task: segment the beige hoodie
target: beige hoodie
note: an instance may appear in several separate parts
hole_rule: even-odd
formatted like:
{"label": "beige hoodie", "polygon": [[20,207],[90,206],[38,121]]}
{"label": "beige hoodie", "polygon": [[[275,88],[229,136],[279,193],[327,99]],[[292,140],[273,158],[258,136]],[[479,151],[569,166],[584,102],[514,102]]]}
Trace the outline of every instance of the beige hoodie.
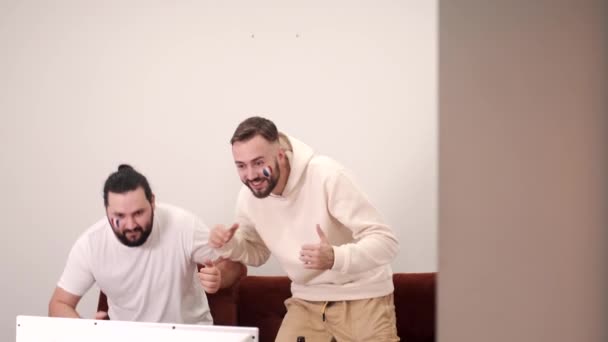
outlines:
{"label": "beige hoodie", "polygon": [[[262,199],[255,198],[247,187],[243,186],[238,196],[236,221],[241,225],[231,241],[221,249],[222,256],[255,266],[265,263],[272,252],[292,281],[292,293],[294,297],[312,301],[331,301],[373,298],[390,294],[393,290],[391,263],[398,251],[398,242],[392,231],[383,221],[380,214],[348,175],[343,167],[328,157],[314,155],[311,148],[293,137],[289,137],[294,153],[288,153],[291,169],[288,181],[281,196],[272,195]],[[335,260],[332,270],[306,270],[299,258],[301,246],[307,243],[319,243],[319,238],[315,228],[318,223],[334,248]]]}

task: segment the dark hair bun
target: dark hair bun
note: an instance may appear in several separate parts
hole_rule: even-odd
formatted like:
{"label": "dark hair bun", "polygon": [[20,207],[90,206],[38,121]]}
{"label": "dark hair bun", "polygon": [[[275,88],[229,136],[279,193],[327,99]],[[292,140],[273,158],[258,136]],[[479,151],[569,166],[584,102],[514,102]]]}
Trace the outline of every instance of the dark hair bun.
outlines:
{"label": "dark hair bun", "polygon": [[122,164],[118,166],[118,170],[119,172],[122,171],[133,170],[133,167],[127,164]]}

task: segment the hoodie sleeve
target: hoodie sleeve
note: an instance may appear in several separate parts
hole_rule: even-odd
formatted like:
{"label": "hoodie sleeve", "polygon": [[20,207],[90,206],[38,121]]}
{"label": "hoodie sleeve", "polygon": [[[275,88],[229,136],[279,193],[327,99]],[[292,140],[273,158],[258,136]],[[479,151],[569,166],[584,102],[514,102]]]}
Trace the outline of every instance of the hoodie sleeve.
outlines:
{"label": "hoodie sleeve", "polygon": [[265,263],[270,258],[270,251],[265,244],[257,232],[254,225],[248,217],[243,207],[242,195],[237,202],[237,207],[236,222],[239,226],[232,239],[219,250],[221,256],[235,261],[239,261],[250,266],[259,266]]}
{"label": "hoodie sleeve", "polygon": [[355,273],[364,272],[374,268],[388,264],[394,259],[398,252],[398,242],[391,228],[384,223],[379,212],[370,202],[366,196],[342,170],[333,177],[329,179],[326,184],[329,211],[339,222],[352,231],[354,242],[338,246],[333,246],[335,259],[332,269],[344,273]]}

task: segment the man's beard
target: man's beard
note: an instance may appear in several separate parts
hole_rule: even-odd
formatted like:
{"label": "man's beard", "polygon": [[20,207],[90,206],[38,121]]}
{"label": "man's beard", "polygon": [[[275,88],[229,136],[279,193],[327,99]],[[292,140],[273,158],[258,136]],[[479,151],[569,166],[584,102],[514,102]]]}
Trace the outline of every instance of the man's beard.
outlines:
{"label": "man's beard", "polygon": [[[118,240],[123,244],[129,247],[137,247],[143,245],[147,240],[151,234],[154,220],[154,212],[152,211],[151,219],[149,225],[145,229],[140,226],[136,226],[135,228],[123,231],[122,233],[112,228],[113,231]],[[129,232],[138,232],[141,234],[139,238],[135,240],[130,240],[125,236]]]}
{"label": "man's beard", "polygon": [[[248,180],[244,183],[251,191],[254,196],[258,198],[264,198],[269,196],[276,186],[278,182],[280,176],[280,172],[277,160],[275,163],[272,174],[271,174],[270,178],[262,177],[258,177],[252,180]],[[255,182],[261,180],[266,181],[267,185],[266,187],[260,190],[254,189],[250,184],[250,182]]]}

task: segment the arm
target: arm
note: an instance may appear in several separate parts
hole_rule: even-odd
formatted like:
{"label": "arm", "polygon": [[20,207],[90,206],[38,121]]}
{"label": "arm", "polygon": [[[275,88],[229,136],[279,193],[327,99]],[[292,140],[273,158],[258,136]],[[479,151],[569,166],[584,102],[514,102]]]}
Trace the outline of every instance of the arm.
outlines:
{"label": "arm", "polygon": [[345,273],[356,273],[365,271],[388,264],[396,257],[399,248],[398,242],[391,228],[384,223],[379,212],[369,201],[362,191],[356,187],[350,178],[345,173],[341,172],[327,183],[328,189],[328,205],[330,213],[346,227],[353,232],[354,242],[338,246],[333,246],[334,256],[334,263],[332,269]]}
{"label": "arm", "polygon": [[[226,229],[223,225],[216,225],[211,231],[201,222],[197,220],[196,227],[193,232],[191,257],[193,261],[200,265],[205,264],[210,261],[215,261],[220,258],[224,259],[228,259],[250,265],[258,266],[266,262],[271,254],[255,230],[251,228],[240,229],[238,225],[234,225],[230,229]],[[230,274],[234,272],[241,272],[234,266],[230,266],[227,270]],[[224,238],[225,233],[228,237]]]}
{"label": "arm", "polygon": [[257,231],[254,223],[249,217],[247,210],[247,200],[250,196],[250,191],[247,187],[242,187],[239,193],[236,206],[236,221],[239,225],[239,229],[236,232],[233,239],[228,242],[224,248],[220,250],[222,254],[228,255],[230,259],[240,261],[246,265],[255,266],[260,266],[267,262],[271,253]]}
{"label": "arm", "polygon": [[201,286],[208,293],[215,293],[221,288],[230,287],[247,272],[246,267],[241,263],[219,258],[216,252],[213,248],[212,238],[213,232],[208,229],[198,218],[194,218],[194,228],[191,243],[192,243],[191,258],[198,266],[198,275]]}
{"label": "arm", "polygon": [[48,314],[52,317],[62,317],[79,318],[80,316],[76,310],[76,307],[82,296],[93,284],[95,280],[91,270],[90,261],[90,252],[88,248],[88,241],[85,237],[81,236],[74,245],[69,254],[63,273],[49,302],[49,309]]}
{"label": "arm", "polygon": [[249,218],[246,208],[246,200],[249,190],[244,186],[238,196],[236,212],[236,223],[229,228],[222,225],[216,225],[213,229],[211,235],[212,246],[214,247],[221,257],[232,260],[241,262],[246,265],[255,266],[259,266],[265,263],[270,257],[270,251],[267,247],[262,239],[257,232],[254,224]]}
{"label": "arm", "polygon": [[[217,248],[218,253],[224,258],[241,262],[246,265],[255,266],[259,266],[265,263],[270,256],[270,252],[261,238],[253,227],[246,223],[240,223],[238,229],[232,238],[221,247]],[[238,221],[242,222],[248,222],[241,217]]]}
{"label": "arm", "polygon": [[52,317],[80,318],[80,316],[76,310],[76,307],[81,298],[82,297],[70,293],[66,291],[60,287],[56,287],[56,288],[49,302],[48,315]]}
{"label": "arm", "polygon": [[223,260],[216,264],[221,273],[221,281],[220,288],[227,288],[232,286],[241,278],[247,274],[247,267],[243,264],[239,262],[235,262],[230,260]]}

